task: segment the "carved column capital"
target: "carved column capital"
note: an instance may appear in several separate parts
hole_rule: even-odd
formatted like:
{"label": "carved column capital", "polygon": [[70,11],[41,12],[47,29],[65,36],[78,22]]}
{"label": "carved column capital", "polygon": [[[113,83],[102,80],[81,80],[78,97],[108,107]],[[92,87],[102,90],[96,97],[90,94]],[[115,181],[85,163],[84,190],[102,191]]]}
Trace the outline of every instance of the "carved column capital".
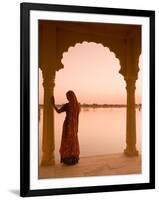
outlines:
{"label": "carved column capital", "polygon": [[136,85],[136,77],[130,77],[125,79],[126,83],[126,90],[128,91],[133,90],[133,92],[136,88],[135,83]]}
{"label": "carved column capital", "polygon": [[49,79],[51,80],[45,79],[43,81],[43,87],[49,89],[47,90],[52,90],[55,86],[55,79]]}
{"label": "carved column capital", "polygon": [[55,86],[55,72],[51,72],[50,70],[50,72],[44,69],[43,71],[42,69],[43,79],[43,87],[49,89],[47,90],[52,90]]}

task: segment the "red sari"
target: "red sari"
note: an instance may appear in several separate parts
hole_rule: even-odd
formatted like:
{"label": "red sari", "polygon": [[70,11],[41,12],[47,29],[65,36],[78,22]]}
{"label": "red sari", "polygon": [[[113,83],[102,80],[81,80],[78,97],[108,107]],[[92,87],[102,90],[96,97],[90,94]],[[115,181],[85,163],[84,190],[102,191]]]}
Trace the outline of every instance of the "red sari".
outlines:
{"label": "red sari", "polygon": [[60,110],[59,108],[59,112],[66,112],[66,116],[63,125],[62,137],[60,149],[59,151],[61,156],[61,163],[66,163],[64,164],[72,165],[78,163],[80,151],[79,147],[78,134],[78,126],[79,110],[79,106],[78,104],[78,108],[74,107],[70,102],[65,104],[64,104]]}

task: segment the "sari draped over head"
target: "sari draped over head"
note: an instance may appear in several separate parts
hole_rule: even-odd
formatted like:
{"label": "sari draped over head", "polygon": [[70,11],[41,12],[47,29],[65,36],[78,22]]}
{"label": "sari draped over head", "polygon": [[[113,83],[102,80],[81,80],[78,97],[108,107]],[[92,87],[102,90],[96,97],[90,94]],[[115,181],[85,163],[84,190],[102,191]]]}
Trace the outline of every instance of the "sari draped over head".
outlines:
{"label": "sari draped over head", "polygon": [[63,125],[62,137],[60,149],[61,161],[67,164],[74,164],[78,162],[79,158],[80,151],[78,137],[78,125],[80,108],[80,104],[79,104],[75,95],[73,91],[68,91],[67,94],[69,94],[70,98],[69,103],[64,104],[60,110],[62,112],[66,111],[66,116]]}

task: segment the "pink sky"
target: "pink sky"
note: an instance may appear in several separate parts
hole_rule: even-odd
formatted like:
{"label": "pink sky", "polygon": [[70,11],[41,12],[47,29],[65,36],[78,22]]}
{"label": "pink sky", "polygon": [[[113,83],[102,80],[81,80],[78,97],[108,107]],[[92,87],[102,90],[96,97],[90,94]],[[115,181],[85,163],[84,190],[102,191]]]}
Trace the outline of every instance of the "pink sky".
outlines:
{"label": "pink sky", "polygon": [[[118,73],[120,68],[119,61],[115,56],[114,52],[110,52],[109,48],[105,47],[100,44],[83,42],[82,44],[76,44],[75,47],[70,47],[68,51],[64,53],[62,61],[64,68],[56,72],[55,86],[54,93],[56,103],[61,104],[65,103],[67,101],[65,95],[68,90],[72,90],[76,93],[79,103],[96,103],[101,104],[105,103],[112,104],[126,104],[126,95],[125,82],[122,75]],[[141,103],[141,73],[139,73],[139,77],[136,83],[136,103]],[[39,77],[39,98],[40,104],[43,103],[43,96],[42,75],[40,70]],[[138,65],[141,69],[141,60]]]}

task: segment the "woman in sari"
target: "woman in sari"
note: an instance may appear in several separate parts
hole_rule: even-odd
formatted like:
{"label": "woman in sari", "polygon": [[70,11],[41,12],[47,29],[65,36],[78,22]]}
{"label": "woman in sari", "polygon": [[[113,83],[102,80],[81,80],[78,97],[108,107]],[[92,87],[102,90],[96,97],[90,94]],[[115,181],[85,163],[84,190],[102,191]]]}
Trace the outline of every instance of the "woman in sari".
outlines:
{"label": "woman in sari", "polygon": [[57,113],[66,112],[66,116],[63,124],[62,137],[60,149],[59,151],[61,156],[61,163],[63,163],[69,165],[73,165],[77,163],[78,163],[79,159],[80,150],[79,150],[78,131],[78,121],[80,109],[80,105],[77,100],[75,93],[72,91],[68,91],[66,94],[66,96],[69,102],[65,104],[59,109],[55,106],[55,101],[53,95],[51,98],[51,102]]}

